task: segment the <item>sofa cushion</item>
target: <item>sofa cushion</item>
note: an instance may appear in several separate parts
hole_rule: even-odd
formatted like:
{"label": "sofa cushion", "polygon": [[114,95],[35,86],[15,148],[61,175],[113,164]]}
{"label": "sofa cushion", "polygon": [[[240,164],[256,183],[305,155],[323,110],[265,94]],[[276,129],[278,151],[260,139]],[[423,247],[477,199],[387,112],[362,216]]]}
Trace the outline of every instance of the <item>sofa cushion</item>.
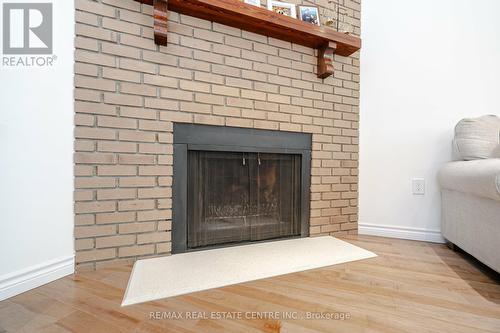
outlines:
{"label": "sofa cushion", "polygon": [[486,160],[462,161],[450,162],[441,168],[438,175],[438,179],[440,184],[443,189],[465,193],[473,195],[492,199],[500,201],[500,159],[484,159]]}
{"label": "sofa cushion", "polygon": [[500,157],[500,118],[493,115],[476,118],[470,118],[461,120],[455,127],[454,149],[458,159],[465,160],[483,159],[495,157]]}

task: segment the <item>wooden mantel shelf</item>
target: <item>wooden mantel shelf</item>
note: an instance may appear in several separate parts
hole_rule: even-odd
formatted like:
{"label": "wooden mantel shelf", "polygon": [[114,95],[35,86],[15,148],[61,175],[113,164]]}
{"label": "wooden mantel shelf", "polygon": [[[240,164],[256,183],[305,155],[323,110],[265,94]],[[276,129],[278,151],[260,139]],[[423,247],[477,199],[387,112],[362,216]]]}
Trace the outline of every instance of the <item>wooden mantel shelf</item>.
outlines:
{"label": "wooden mantel shelf", "polygon": [[211,21],[267,36],[318,49],[318,77],[325,78],[333,74],[333,55],[349,56],[361,48],[361,39],[356,37],[335,31],[327,27],[321,27],[289,17],[275,13],[267,9],[247,4],[239,0],[135,0],[142,3],[154,6],[155,32],[155,40],[157,44],[167,45],[167,9],[183,14]]}

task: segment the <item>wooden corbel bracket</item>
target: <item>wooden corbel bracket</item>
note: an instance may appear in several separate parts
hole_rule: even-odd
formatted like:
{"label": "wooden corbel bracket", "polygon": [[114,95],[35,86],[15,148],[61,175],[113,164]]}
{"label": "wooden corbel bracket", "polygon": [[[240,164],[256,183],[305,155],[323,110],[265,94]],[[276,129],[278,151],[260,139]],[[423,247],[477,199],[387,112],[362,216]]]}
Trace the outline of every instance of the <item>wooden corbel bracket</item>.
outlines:
{"label": "wooden corbel bracket", "polygon": [[334,71],[334,64],[333,66],[334,55],[337,49],[337,43],[333,42],[328,42],[323,46],[318,49],[318,61],[317,76],[324,79],[329,76],[333,75]]}
{"label": "wooden corbel bracket", "polygon": [[166,46],[168,43],[167,32],[168,34],[168,29],[167,25],[168,21],[168,5],[167,0],[153,0],[154,12],[153,10],[154,22],[154,40],[156,44]]}
{"label": "wooden corbel bracket", "polygon": [[153,6],[154,30],[154,40],[156,44],[160,45],[167,46],[168,42],[167,36],[168,30],[168,0],[134,0],[140,3]]}

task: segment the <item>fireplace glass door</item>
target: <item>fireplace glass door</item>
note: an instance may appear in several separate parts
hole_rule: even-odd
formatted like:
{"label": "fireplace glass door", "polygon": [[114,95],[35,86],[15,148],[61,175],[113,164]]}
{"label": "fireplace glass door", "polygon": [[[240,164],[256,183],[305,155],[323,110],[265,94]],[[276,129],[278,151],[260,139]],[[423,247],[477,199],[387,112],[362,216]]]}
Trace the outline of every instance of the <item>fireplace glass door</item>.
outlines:
{"label": "fireplace glass door", "polygon": [[301,178],[301,155],[287,154],[253,153],[199,151],[188,151],[187,245],[188,249],[239,242],[245,242],[287,237],[300,236]]}

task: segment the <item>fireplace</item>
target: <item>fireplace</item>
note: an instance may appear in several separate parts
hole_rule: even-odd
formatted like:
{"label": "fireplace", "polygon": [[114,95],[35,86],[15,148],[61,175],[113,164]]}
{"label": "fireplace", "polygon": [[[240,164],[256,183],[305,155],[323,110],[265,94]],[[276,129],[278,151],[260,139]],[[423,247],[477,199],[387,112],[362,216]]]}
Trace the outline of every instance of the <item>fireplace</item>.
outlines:
{"label": "fireplace", "polygon": [[185,124],[174,124],[173,230],[173,253],[179,253],[201,249],[277,239],[308,236],[311,135],[307,134],[264,130]]}
{"label": "fireplace", "polygon": [[300,236],[300,155],[290,154],[248,153],[234,152],[188,151],[188,158],[187,247],[193,249],[200,247],[238,242],[254,241],[284,237]]}

